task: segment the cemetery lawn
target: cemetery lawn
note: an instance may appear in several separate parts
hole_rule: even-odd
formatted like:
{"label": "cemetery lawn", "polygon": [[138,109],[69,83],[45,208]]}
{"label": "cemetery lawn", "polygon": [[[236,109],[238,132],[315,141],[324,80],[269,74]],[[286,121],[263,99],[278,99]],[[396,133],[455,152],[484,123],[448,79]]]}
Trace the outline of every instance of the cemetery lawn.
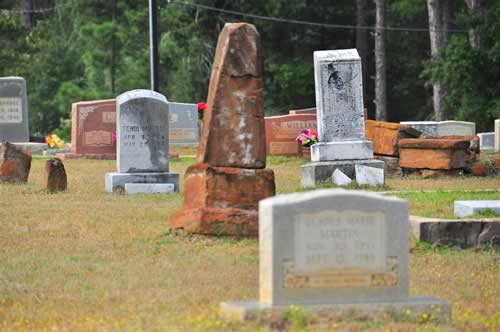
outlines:
{"label": "cemetery lawn", "polygon": [[[112,195],[104,192],[104,174],[115,169],[115,161],[71,160],[65,162],[68,178],[68,191],[60,194],[48,194],[43,191],[43,171],[45,158],[34,158],[28,185],[0,184],[0,331],[22,331],[26,330],[111,331],[224,330],[266,330],[269,325],[254,323],[244,324],[222,321],[217,314],[220,301],[258,299],[258,247],[256,239],[209,238],[201,236],[190,236],[168,231],[168,218],[182,206],[182,194],[164,195]],[[306,328],[313,331],[323,327],[329,330],[431,330],[492,331],[500,329],[500,309],[499,298],[500,254],[492,248],[458,250],[417,243],[412,245],[410,260],[410,289],[412,295],[428,295],[449,300],[453,305],[453,322],[435,325],[430,315],[421,317],[418,321],[380,317],[375,321],[311,322]],[[451,203],[456,199],[499,199],[500,177],[475,178],[463,176],[458,178],[422,179],[416,178],[388,179],[384,191],[404,191],[396,194],[409,200],[411,214],[433,217],[450,217]],[[293,192],[299,188],[301,158],[271,157],[267,167],[275,170],[277,193]],[[183,174],[186,168],[195,161],[193,156],[171,161],[171,170]],[[300,327],[308,315],[291,315],[290,321],[274,322],[275,326]],[[180,150],[181,155],[195,155],[193,150]],[[478,189],[491,191],[470,192]]]}

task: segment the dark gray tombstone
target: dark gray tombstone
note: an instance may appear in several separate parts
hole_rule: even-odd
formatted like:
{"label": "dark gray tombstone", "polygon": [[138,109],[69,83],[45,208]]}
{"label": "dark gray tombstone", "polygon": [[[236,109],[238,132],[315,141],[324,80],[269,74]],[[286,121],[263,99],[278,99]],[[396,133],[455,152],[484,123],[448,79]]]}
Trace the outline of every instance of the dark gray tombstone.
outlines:
{"label": "dark gray tombstone", "polygon": [[26,87],[26,83],[23,77],[0,77],[0,141],[19,142],[29,142],[28,115],[28,111]]}
{"label": "dark gray tombstone", "polygon": [[195,147],[199,145],[198,111],[197,104],[179,103],[169,102],[169,119],[170,117],[169,126],[170,124],[169,133],[169,144],[173,146],[193,146]]}

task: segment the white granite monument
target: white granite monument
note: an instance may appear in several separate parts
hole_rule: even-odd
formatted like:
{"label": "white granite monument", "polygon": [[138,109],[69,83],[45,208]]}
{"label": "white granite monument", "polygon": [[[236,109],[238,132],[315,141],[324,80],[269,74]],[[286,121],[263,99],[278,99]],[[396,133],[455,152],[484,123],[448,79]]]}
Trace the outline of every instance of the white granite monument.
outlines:
{"label": "white granite monument", "polygon": [[[179,177],[178,173],[169,172],[168,147],[169,117],[167,100],[165,96],[150,90],[132,90],[117,96],[117,135],[118,139],[117,148],[117,172],[107,173],[105,179],[106,191],[111,192],[119,190],[136,193],[141,190],[145,192],[177,192],[179,188]],[[131,186],[126,184],[149,184],[146,186]],[[164,184],[174,184],[169,186]]]}
{"label": "white granite monument", "polygon": [[311,314],[330,315],[348,315],[354,312],[369,316],[383,312],[395,315],[406,315],[410,312],[413,318],[425,312],[441,318],[449,318],[451,310],[450,304],[442,300],[429,297],[409,297],[408,240],[408,203],[404,200],[362,191],[351,191],[340,189],[331,189],[281,195],[262,200],[259,204],[259,301],[221,303],[222,317],[244,320],[257,319],[289,310],[291,305],[299,306]]}
{"label": "white granite monument", "polygon": [[318,51],[314,52],[314,59],[317,117],[319,142],[311,146],[311,163],[302,166],[301,183],[303,187],[313,186],[325,181],[330,181],[335,169],[339,169],[350,178],[355,178],[355,165],[361,165],[383,169],[384,162],[373,159],[372,142],[368,141],[365,136],[362,77],[361,60],[356,49],[348,49],[346,50]]}

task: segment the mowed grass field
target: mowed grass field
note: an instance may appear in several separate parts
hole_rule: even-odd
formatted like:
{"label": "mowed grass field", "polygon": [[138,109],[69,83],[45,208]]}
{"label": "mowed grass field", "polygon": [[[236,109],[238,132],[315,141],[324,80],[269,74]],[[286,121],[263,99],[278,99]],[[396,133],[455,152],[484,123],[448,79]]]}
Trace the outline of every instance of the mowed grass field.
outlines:
{"label": "mowed grass field", "polygon": [[[265,331],[270,329],[268,322],[243,324],[221,320],[217,314],[220,301],[258,299],[258,245],[255,239],[210,238],[201,236],[191,236],[169,231],[169,217],[182,206],[182,193],[170,195],[123,195],[109,194],[104,191],[104,173],[115,170],[115,161],[70,160],[65,162],[69,186],[67,193],[47,194],[43,189],[43,172],[45,159],[33,159],[28,185],[0,184],[0,331],[185,331],[200,330]],[[500,331],[500,254],[492,248],[461,250],[431,247],[417,243],[410,251],[410,287],[412,295],[429,295],[449,300],[453,305],[453,319],[451,323],[437,324],[427,317],[414,321],[395,321],[385,317],[372,321],[343,321],[311,322],[305,329],[314,330],[322,328],[341,331],[388,330]],[[451,213],[450,198],[477,197],[489,199],[500,199],[498,192],[468,193],[474,189],[500,189],[499,176],[486,178],[461,177],[423,180],[418,178],[388,179],[385,190],[403,190],[410,201],[410,213],[436,217]],[[269,158],[268,167],[275,171],[278,194],[299,190],[301,158]],[[171,161],[171,170],[183,175],[186,168],[195,161],[192,156]],[[288,324],[271,325],[291,328],[298,327],[300,319],[293,320]],[[417,193],[422,190],[443,190],[439,193]],[[181,150],[182,155],[195,154],[190,150]]]}

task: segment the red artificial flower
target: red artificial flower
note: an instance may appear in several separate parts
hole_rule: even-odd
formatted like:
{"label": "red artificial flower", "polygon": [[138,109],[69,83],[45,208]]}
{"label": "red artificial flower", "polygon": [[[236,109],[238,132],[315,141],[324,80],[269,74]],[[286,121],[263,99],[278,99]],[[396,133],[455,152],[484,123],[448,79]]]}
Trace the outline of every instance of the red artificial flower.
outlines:
{"label": "red artificial flower", "polygon": [[202,113],[200,112],[203,112],[206,108],[206,103],[204,102],[200,102],[197,104],[198,112]]}

